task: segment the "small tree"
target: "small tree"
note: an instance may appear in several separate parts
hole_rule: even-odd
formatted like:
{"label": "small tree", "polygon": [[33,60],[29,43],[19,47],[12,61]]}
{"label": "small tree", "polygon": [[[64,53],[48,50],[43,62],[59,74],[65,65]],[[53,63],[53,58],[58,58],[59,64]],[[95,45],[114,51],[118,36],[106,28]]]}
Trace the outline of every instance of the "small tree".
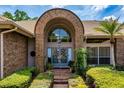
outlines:
{"label": "small tree", "polygon": [[77,60],[76,65],[76,70],[77,74],[82,75],[83,74],[83,70],[85,70],[87,66],[87,50],[84,48],[80,48],[76,50],[76,56]]}
{"label": "small tree", "polygon": [[115,41],[114,36],[119,33],[119,31],[123,28],[124,24],[124,23],[120,23],[118,22],[119,18],[115,19],[110,18],[110,19],[103,21],[100,22],[100,26],[94,29],[97,31],[100,31],[109,35],[110,37],[111,49],[112,59],[111,59],[113,63],[114,68],[116,66],[115,62],[114,51],[114,47]]}
{"label": "small tree", "polygon": [[14,13],[14,20],[17,21],[25,20],[29,20],[30,18],[26,12],[25,11],[21,11],[17,9]]}
{"label": "small tree", "polygon": [[3,16],[12,20],[14,19],[13,15],[9,12],[5,11],[7,12],[4,12],[2,16]]}

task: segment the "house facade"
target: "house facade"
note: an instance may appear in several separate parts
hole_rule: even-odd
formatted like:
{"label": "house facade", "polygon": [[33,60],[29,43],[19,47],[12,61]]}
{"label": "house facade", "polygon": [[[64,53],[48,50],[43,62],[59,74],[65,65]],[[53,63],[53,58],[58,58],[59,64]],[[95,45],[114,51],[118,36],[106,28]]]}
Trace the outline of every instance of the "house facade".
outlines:
{"label": "house facade", "polygon": [[[107,34],[100,32],[95,32],[94,28],[99,26],[100,21],[93,21],[95,20],[89,21],[81,21],[81,19],[75,14],[69,10],[57,8],[46,11],[46,12],[40,16],[38,20],[33,20],[17,21],[15,22],[4,17],[0,16],[0,77],[2,78],[12,73],[17,70],[19,70],[25,67],[28,67],[35,66],[42,72],[44,71],[46,66],[48,62],[52,63],[53,67],[61,68],[68,67],[68,62],[71,61],[76,61],[76,58],[75,49],[82,48],[86,48],[89,52],[89,56],[87,60],[88,64],[98,65],[103,64],[113,64],[111,60],[112,56],[112,55],[109,37]],[[116,35],[115,38],[116,43],[115,44],[115,59],[116,63],[123,65],[124,63],[124,40],[122,35]],[[124,29],[120,31],[123,33]]]}

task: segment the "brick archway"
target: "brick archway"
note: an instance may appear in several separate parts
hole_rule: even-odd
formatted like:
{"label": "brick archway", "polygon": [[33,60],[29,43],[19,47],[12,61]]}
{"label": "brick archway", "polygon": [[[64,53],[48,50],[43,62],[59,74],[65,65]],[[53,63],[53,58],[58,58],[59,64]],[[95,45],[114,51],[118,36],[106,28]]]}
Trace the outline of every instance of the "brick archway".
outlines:
{"label": "brick archway", "polygon": [[[35,45],[36,51],[36,57],[35,64],[36,66],[41,72],[44,71],[44,66],[45,58],[47,57],[45,51],[46,53],[45,49],[46,45],[46,37],[47,29],[49,29],[48,23],[52,23],[52,22],[54,23],[50,25],[54,26],[54,24],[62,24],[58,26],[60,26],[63,25],[61,26],[66,25],[63,27],[68,27],[68,29],[72,29],[73,30],[74,38],[73,36],[74,40],[74,48],[78,48],[83,47],[83,43],[82,45],[83,41],[82,38],[84,35],[84,28],[82,23],[80,19],[72,12],[68,10],[64,9],[56,8],[57,9],[52,9],[45,12],[38,20],[35,26],[35,39],[36,47]],[[57,23],[56,21],[50,21],[55,19],[56,19],[57,19]],[[64,20],[66,21],[63,21]]]}

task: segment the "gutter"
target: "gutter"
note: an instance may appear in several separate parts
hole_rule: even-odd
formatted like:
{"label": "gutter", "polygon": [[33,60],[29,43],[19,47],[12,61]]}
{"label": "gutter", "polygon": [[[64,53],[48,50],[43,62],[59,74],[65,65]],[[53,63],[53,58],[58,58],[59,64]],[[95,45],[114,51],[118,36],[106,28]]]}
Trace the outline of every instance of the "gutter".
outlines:
{"label": "gutter", "polygon": [[1,48],[0,46],[1,54],[1,78],[0,76],[1,79],[4,78],[4,37],[3,39],[4,34],[18,30],[17,29],[17,27],[16,27],[13,29],[4,31],[0,33],[0,37],[1,41],[0,44]]}

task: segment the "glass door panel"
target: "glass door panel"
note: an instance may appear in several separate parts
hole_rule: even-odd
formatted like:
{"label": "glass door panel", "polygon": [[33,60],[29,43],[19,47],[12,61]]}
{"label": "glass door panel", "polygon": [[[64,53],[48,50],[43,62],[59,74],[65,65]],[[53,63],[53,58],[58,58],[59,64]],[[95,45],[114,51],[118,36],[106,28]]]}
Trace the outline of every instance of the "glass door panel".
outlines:
{"label": "glass door panel", "polygon": [[64,48],[60,47],[60,48],[55,47],[53,48],[48,48],[48,58],[51,59],[51,63],[55,66],[68,66],[68,63],[71,59],[72,61],[72,48]]}

